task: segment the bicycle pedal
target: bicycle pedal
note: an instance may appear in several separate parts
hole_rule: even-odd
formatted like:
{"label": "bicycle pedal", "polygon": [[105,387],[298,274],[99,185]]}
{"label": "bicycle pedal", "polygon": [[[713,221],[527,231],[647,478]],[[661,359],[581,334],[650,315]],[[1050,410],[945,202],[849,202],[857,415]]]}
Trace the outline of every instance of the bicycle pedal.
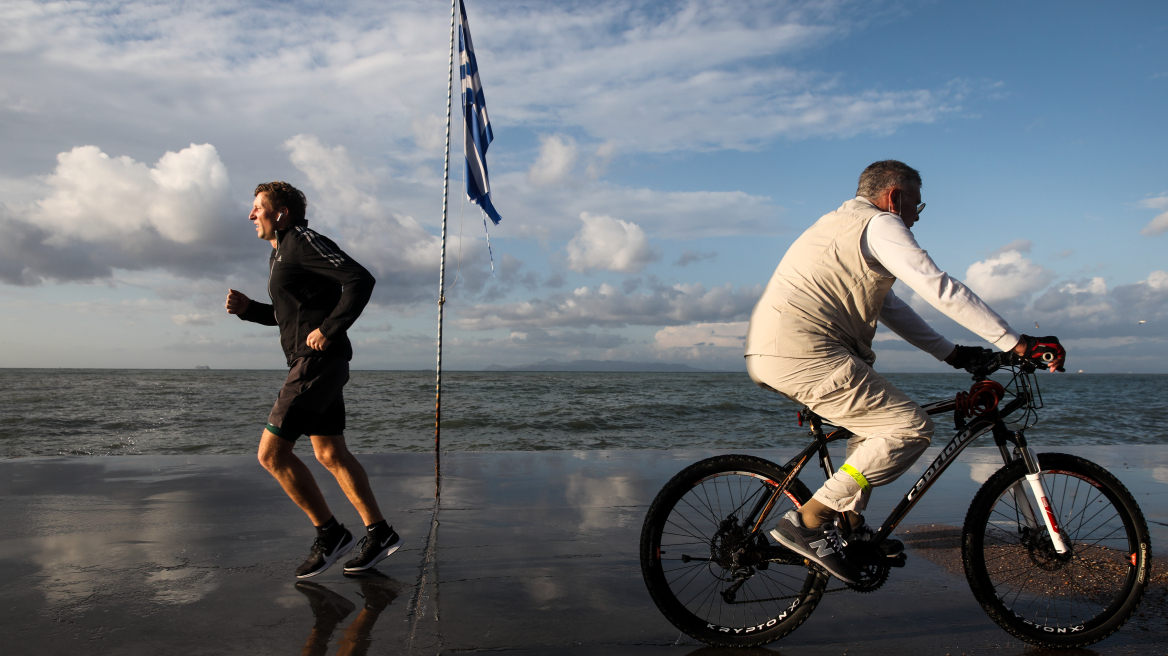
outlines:
{"label": "bicycle pedal", "polygon": [[888,559],[888,564],[890,567],[903,568],[905,565],[907,558],[907,554],[901,553],[895,557]]}

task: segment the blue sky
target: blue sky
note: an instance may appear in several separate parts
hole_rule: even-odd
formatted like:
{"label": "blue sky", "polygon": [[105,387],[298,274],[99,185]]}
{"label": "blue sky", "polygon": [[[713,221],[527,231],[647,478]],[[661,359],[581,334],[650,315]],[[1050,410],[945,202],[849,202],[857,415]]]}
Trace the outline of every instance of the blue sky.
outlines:
{"label": "blue sky", "polygon": [[[778,261],[800,231],[851,196],[860,170],[875,159],[899,158],[922,171],[927,209],[913,232],[942,268],[968,283],[1021,332],[1060,335],[1069,346],[1071,370],[1168,372],[1168,181],[1163,110],[1168,94],[1168,8],[1164,4],[865,2],[472,2],[468,8],[495,137],[489,153],[495,202],[505,221],[490,232],[496,271],[491,275],[478,211],[452,193],[448,279],[460,278],[448,294],[445,367],[469,369],[555,358],[682,362],[704,368],[739,369],[747,315]],[[267,250],[245,219],[256,182],[285,178],[308,193],[310,223],[371,269],[380,280],[374,301],[353,330],[357,368],[433,367],[449,9],[440,2],[265,3],[13,2],[0,9],[0,228],[1,367],[282,367],[275,333],[226,315],[221,307],[228,286],[263,299]],[[945,367],[881,331],[877,366],[886,370],[943,371]],[[914,298],[919,312],[955,342],[979,343],[978,339]]]}

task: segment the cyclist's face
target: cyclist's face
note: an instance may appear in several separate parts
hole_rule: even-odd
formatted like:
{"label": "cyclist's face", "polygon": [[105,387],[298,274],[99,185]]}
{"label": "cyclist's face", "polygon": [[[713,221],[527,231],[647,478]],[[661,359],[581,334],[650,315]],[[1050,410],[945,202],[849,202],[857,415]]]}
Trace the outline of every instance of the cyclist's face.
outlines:
{"label": "cyclist's face", "polygon": [[911,229],[915,223],[919,220],[918,206],[921,202],[921,193],[919,188],[914,188],[910,187],[905,189],[894,189],[892,192],[892,201],[890,210],[899,215],[907,228]]}

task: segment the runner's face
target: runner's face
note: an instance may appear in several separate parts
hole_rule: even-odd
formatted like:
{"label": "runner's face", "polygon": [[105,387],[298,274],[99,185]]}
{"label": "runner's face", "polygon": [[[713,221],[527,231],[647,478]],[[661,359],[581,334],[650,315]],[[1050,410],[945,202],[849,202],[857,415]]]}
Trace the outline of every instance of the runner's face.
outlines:
{"label": "runner's face", "polygon": [[276,239],[277,224],[282,222],[282,216],[280,212],[276,211],[268,200],[265,192],[261,192],[255,196],[249,219],[253,222],[259,239],[270,241]]}

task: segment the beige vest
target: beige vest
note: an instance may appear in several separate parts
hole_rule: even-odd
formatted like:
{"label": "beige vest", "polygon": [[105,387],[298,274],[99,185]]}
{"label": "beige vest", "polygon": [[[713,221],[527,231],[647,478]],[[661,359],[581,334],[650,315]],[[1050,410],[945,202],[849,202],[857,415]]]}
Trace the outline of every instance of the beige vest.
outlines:
{"label": "beige vest", "polygon": [[768,355],[803,358],[819,357],[838,352],[841,346],[870,364],[876,359],[871,347],[883,301],[895,281],[894,277],[878,274],[867,265],[861,250],[861,238],[868,223],[880,210],[866,200],[854,199],[846,202],[837,210],[822,217],[795,241],[782,259],[752,314],[746,339],[745,355]]}

